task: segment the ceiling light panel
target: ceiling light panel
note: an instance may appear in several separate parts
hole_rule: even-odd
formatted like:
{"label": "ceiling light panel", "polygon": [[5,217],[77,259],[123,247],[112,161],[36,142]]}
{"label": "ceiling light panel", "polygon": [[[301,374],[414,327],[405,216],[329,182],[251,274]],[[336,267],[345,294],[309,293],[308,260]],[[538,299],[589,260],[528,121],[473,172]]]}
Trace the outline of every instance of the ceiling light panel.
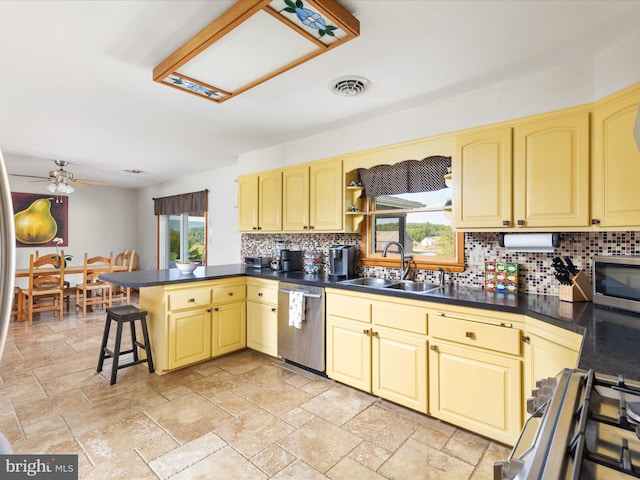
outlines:
{"label": "ceiling light panel", "polygon": [[359,35],[359,22],[335,0],[240,0],[157,66],[153,72],[153,80],[217,102],[222,102]]}

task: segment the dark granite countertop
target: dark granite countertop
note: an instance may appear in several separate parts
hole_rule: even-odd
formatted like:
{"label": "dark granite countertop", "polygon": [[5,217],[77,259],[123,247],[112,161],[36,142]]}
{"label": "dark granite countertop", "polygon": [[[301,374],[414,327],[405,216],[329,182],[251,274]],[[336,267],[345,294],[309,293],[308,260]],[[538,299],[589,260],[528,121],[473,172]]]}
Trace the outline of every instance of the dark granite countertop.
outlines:
{"label": "dark granite countertop", "polygon": [[562,302],[557,297],[529,294],[501,294],[477,288],[450,286],[436,292],[425,294],[341,284],[325,274],[313,275],[300,272],[279,272],[268,269],[255,269],[237,265],[230,265],[198,267],[193,274],[183,275],[176,269],[105,273],[100,278],[118,285],[137,288],[220,279],[242,275],[282,281],[345,289],[434,302],[523,314],[584,335],[579,364],[579,368],[593,368],[596,372],[614,375],[622,374],[628,378],[640,380],[640,315],[598,307],[589,302],[575,303]]}

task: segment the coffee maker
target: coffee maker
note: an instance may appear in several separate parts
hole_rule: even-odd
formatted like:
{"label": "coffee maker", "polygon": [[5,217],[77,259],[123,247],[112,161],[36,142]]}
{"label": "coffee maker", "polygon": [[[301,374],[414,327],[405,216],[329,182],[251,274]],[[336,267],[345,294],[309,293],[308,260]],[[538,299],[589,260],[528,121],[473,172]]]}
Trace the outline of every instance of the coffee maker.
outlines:
{"label": "coffee maker", "polygon": [[355,252],[356,248],[352,245],[334,245],[329,248],[329,277],[337,279],[346,279],[354,277]]}

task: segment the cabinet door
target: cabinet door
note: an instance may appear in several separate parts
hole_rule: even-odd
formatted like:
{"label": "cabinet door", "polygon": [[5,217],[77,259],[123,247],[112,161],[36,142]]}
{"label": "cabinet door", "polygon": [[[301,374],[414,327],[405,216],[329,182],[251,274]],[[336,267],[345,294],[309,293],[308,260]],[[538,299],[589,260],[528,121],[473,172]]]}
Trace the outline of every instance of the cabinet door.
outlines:
{"label": "cabinet door", "polygon": [[426,337],[415,335],[399,334],[391,330],[375,328],[372,339],[372,393],[379,396],[423,413],[427,413],[427,342]]}
{"label": "cabinet door", "polygon": [[429,402],[430,414],[443,420],[504,443],[514,446],[521,428],[521,360],[500,356],[482,351],[463,348],[438,341],[429,348]]}
{"label": "cabinet door", "polygon": [[286,168],[283,172],[283,231],[292,232],[308,231],[309,225],[309,167],[307,166]]}
{"label": "cabinet door", "polygon": [[241,231],[256,231],[258,227],[258,175],[247,175],[238,178],[238,229]]}
{"label": "cabinet door", "polygon": [[247,346],[253,349],[272,356],[277,357],[278,349],[278,341],[277,306],[250,301],[247,304]]}
{"label": "cabinet door", "polygon": [[547,119],[516,126],[514,130],[514,219],[517,226],[534,227],[552,227],[585,226],[589,225],[589,112],[581,112],[576,114]]}
{"label": "cabinet door", "polygon": [[169,369],[172,369],[188,365],[192,363],[207,359],[211,357],[211,326],[212,316],[210,307],[199,309],[189,310],[177,313],[172,313],[168,315],[169,328]]}
{"label": "cabinet door", "polygon": [[549,377],[554,377],[558,374],[565,368],[576,368],[578,361],[578,351],[566,346],[533,334],[529,332],[527,335],[529,342],[525,344],[525,367],[524,392],[525,396],[530,396],[531,389],[535,387],[535,382],[540,379],[545,379]]}
{"label": "cabinet door", "polygon": [[243,301],[221,305],[213,308],[213,314],[212,356],[217,356],[238,350],[246,347],[246,303]]}
{"label": "cabinet door", "polygon": [[512,136],[511,127],[503,128],[486,130],[471,134],[461,136],[456,140],[457,146],[456,150],[457,154],[452,161],[454,199],[453,206],[456,228],[492,228],[512,226]]}
{"label": "cabinet door", "polygon": [[326,360],[327,375],[333,379],[368,392],[371,392],[371,325],[331,316],[327,316],[326,349],[327,353]]}
{"label": "cabinet door", "polygon": [[259,200],[258,204],[259,216],[259,230],[263,232],[282,231],[282,173],[278,171],[260,174],[259,179]]}
{"label": "cabinet door", "polygon": [[344,210],[343,197],[343,187],[342,160],[334,160],[332,161],[321,162],[312,164],[310,168],[310,229],[313,231],[341,231],[343,227]]}
{"label": "cabinet door", "polygon": [[640,225],[640,197],[637,193],[640,174],[640,150],[633,137],[633,130],[640,101],[640,89],[635,86],[635,91],[631,89],[600,104],[594,109],[593,120],[594,140],[592,190],[593,223],[604,227],[635,226]]}

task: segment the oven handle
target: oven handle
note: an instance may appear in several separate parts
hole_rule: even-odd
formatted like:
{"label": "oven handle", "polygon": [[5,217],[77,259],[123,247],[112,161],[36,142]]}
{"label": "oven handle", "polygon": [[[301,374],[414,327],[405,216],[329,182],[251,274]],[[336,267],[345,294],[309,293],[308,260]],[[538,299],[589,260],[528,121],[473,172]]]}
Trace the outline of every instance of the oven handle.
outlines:
{"label": "oven handle", "polygon": [[[305,299],[306,298],[321,298],[321,295],[319,294],[312,294],[304,292],[303,291]],[[295,292],[295,290],[291,290],[279,289],[279,291],[285,293],[289,294],[290,293]]]}

